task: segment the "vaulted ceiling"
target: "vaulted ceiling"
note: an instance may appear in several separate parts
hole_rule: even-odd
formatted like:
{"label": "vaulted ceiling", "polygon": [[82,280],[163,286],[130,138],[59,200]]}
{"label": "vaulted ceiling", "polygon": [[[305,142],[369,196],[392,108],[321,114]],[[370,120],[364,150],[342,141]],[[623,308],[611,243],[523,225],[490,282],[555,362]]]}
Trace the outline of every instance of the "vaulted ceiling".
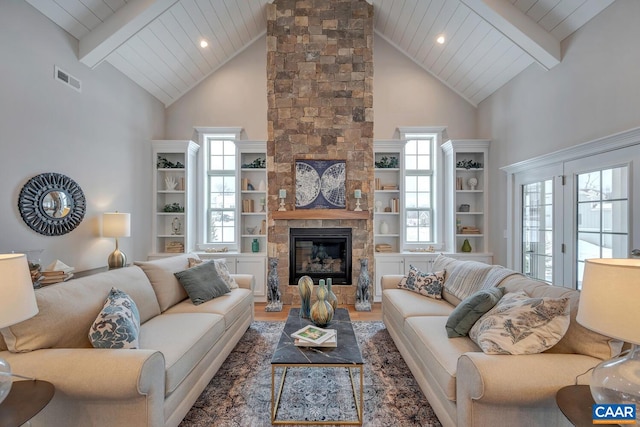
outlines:
{"label": "vaulted ceiling", "polygon": [[[371,0],[374,6],[375,32],[420,66],[475,106],[534,62],[548,70],[561,62],[560,42],[611,4],[615,0]],[[266,31],[266,4],[273,0],[25,0],[31,5],[79,40],[79,60],[91,68],[107,61],[168,106],[255,41],[263,37]],[[440,34],[446,38],[442,45],[435,41]],[[206,49],[199,46],[202,39],[208,42]]]}

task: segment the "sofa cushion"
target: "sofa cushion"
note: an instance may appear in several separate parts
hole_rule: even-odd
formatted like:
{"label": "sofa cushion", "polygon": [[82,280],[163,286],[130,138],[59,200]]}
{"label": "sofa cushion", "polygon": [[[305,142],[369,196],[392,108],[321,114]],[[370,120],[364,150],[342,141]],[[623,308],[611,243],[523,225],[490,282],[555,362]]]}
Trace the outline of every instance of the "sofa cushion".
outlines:
{"label": "sofa cushion", "polygon": [[236,321],[248,312],[253,312],[253,294],[251,290],[241,288],[237,288],[226,294],[196,306],[188,299],[183,301],[168,309],[165,313],[213,313],[223,316],[225,321],[225,329],[229,329]]}
{"label": "sofa cushion", "polygon": [[138,338],[140,330],[140,316],[135,302],[125,293],[114,287],[109,293],[102,309],[89,330],[89,338],[93,346],[97,348],[124,348],[133,349],[138,348]]}
{"label": "sofa cushion", "polygon": [[165,313],[152,319],[141,326],[140,341],[140,348],[160,351],[164,355],[166,371],[165,391],[167,395],[175,390],[220,338],[225,330],[223,317],[215,314],[191,313],[167,314]]}
{"label": "sofa cushion", "polygon": [[582,354],[598,358],[602,360],[607,360],[619,354],[624,342],[600,334],[584,327],[576,321],[576,317],[578,309],[580,292],[575,290],[558,286],[554,286],[519,275],[514,275],[505,279],[500,286],[505,288],[505,293],[523,290],[531,297],[540,297],[547,296],[557,298],[566,297],[570,299],[570,323],[569,328],[561,340],[546,352],[552,353],[571,354]]}
{"label": "sofa cushion", "polygon": [[153,289],[146,276],[140,268],[134,266],[114,270],[64,282],[38,289],[35,291],[39,312],[36,316],[12,326],[0,330],[10,352],[24,352],[47,348],[92,348],[87,333],[104,304],[105,297],[114,285],[126,293],[134,300],[139,311],[141,324],[160,313],[158,302]]}
{"label": "sofa cushion", "polygon": [[398,288],[406,289],[434,299],[441,299],[444,280],[444,271],[442,271],[427,273],[421,271],[412,265],[410,265],[409,273],[402,279],[398,285]]}
{"label": "sofa cushion", "polygon": [[534,298],[530,297],[523,291],[508,293],[498,302],[496,306],[480,318],[471,329],[469,333],[470,338],[480,346],[486,354],[534,354],[543,352],[558,343],[569,327],[569,298],[556,298],[546,297]]}
{"label": "sofa cushion", "polygon": [[503,288],[492,288],[485,290],[479,291],[465,299],[455,308],[447,320],[446,327],[447,334],[449,338],[467,336],[469,331],[479,318],[495,306],[504,294]]}
{"label": "sofa cushion", "polygon": [[224,281],[218,275],[215,263],[209,262],[205,262],[174,274],[180,283],[185,289],[194,305],[198,305],[215,298],[230,292],[230,289]]}
{"label": "sofa cushion", "polygon": [[230,289],[235,289],[239,287],[238,283],[236,282],[234,278],[231,274],[226,263],[226,259],[222,258],[218,259],[205,260],[193,258],[189,258],[189,268],[200,264],[203,262],[211,262],[215,263],[216,270],[220,278],[225,281],[225,282]]}
{"label": "sofa cushion", "polygon": [[420,316],[408,318],[404,325],[403,330],[408,344],[416,350],[412,353],[421,361],[422,366],[426,367],[435,379],[436,384],[432,384],[434,389],[440,389],[443,395],[451,401],[456,401],[456,381],[457,361],[460,356],[467,352],[476,352],[480,351],[477,345],[467,337],[447,338],[445,327],[447,316]]}
{"label": "sofa cushion", "polygon": [[385,289],[383,292],[383,305],[384,315],[391,317],[395,324],[402,326],[407,318],[417,316],[449,316],[453,310],[453,306],[443,300],[437,300],[430,298],[402,289]]}
{"label": "sofa cushion", "polygon": [[155,292],[162,313],[168,308],[187,298],[188,296],[184,288],[178,281],[174,273],[187,269],[189,264],[188,258],[198,258],[197,254],[183,254],[179,255],[145,262],[135,262],[146,274]]}

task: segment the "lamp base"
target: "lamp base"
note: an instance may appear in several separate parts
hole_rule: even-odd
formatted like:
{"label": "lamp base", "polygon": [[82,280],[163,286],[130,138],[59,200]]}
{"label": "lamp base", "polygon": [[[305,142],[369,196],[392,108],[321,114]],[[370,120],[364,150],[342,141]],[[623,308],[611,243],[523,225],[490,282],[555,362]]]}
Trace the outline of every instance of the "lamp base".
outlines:
{"label": "lamp base", "polygon": [[[635,404],[636,408],[640,408],[640,346],[633,344],[629,352],[621,356],[602,362],[594,368],[591,379],[590,386],[591,393],[596,403],[609,404]],[[636,419],[640,420],[640,411],[636,411]]]}
{"label": "lamp base", "polygon": [[126,255],[118,249],[116,249],[109,255],[108,260],[108,266],[110,270],[125,267],[127,263]]}
{"label": "lamp base", "polygon": [[7,397],[11,389],[12,385],[12,376],[10,367],[8,362],[4,359],[0,357],[0,404]]}

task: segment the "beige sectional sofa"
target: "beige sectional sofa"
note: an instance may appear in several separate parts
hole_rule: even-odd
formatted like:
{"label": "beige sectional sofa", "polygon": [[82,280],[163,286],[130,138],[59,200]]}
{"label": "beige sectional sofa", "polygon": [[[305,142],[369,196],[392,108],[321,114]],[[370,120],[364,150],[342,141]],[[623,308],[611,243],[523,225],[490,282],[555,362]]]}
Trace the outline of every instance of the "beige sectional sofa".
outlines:
{"label": "beige sectional sofa", "polygon": [[[177,426],[254,319],[253,275],[232,275],[239,287],[224,295],[195,307],[172,273],[188,268],[188,255],[184,254],[98,274],[38,289],[36,295],[40,312],[35,317],[1,331],[0,356],[8,360],[14,372],[53,383],[56,389],[54,397],[44,410],[31,421],[32,426]],[[106,297],[112,287],[116,287],[128,294],[138,307],[141,323],[138,349],[92,349],[88,336],[89,328],[103,306]]]}
{"label": "beige sectional sofa", "polygon": [[623,344],[586,329],[576,322],[579,292],[565,288],[552,286],[515,273],[504,278],[497,285],[505,288],[505,293],[523,290],[531,297],[570,297],[570,323],[567,332],[557,344],[543,353],[522,355],[485,354],[469,337],[448,338],[445,327],[448,317],[460,300],[447,291],[447,274],[461,263],[473,261],[459,261],[439,255],[433,266],[433,271],[446,271],[442,299],[433,299],[405,289],[399,289],[398,284],[403,276],[389,275],[381,277],[383,320],[395,343],[441,422],[445,426],[509,427],[516,426],[571,426],[556,406],[555,393],[564,386],[579,383],[588,385],[590,368],[618,353]]}

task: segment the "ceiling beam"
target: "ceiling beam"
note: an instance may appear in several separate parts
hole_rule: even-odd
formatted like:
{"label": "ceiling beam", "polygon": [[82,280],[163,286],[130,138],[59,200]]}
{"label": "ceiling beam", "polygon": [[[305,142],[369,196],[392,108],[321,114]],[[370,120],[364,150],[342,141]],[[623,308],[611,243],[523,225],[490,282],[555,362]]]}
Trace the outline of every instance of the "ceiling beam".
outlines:
{"label": "ceiling beam", "polygon": [[543,67],[548,70],[559,64],[561,60],[561,50],[560,41],[553,36],[509,2],[505,0],[460,0],[491,25],[530,55]]}
{"label": "ceiling beam", "polygon": [[176,3],[179,0],[132,0],[118,10],[89,33],[80,39],[79,46],[79,61],[92,68],[98,65],[110,54]]}

